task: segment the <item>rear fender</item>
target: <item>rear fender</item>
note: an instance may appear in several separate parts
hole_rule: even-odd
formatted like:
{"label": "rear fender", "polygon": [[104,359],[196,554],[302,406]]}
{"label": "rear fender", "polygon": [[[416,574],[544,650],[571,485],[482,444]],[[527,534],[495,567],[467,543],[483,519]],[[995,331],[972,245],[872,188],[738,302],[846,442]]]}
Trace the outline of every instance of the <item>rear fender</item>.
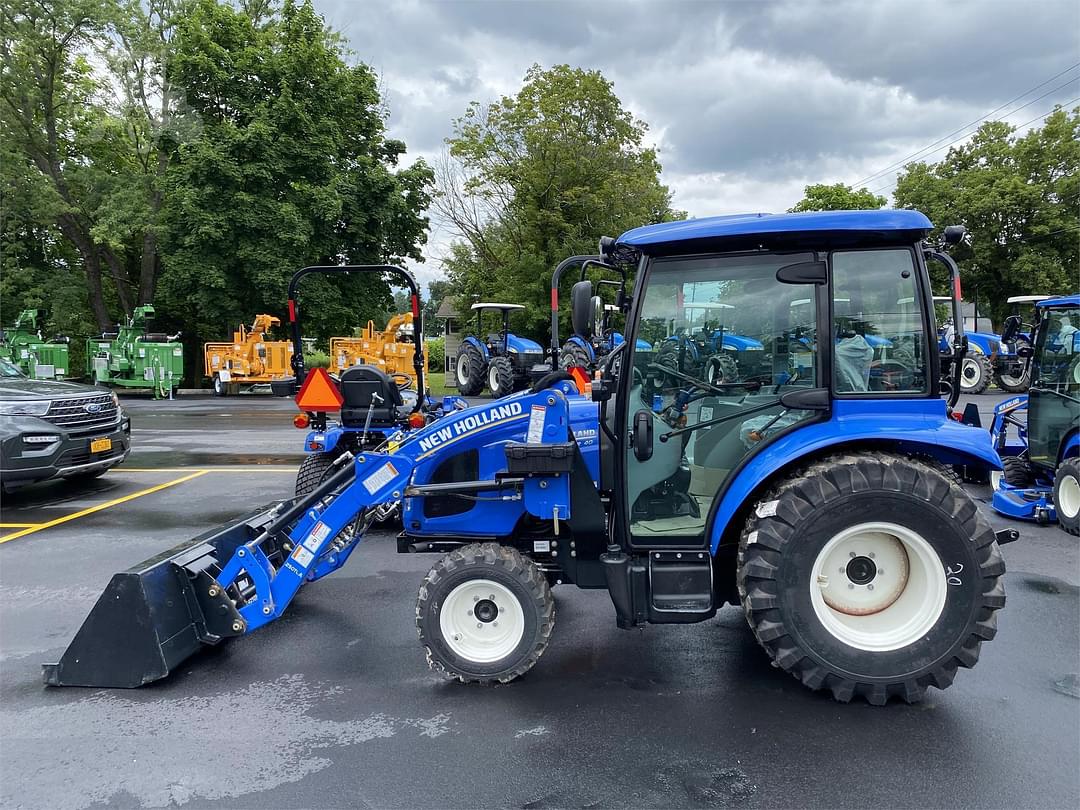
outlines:
{"label": "rear fender", "polygon": [[481,340],[474,336],[468,336],[463,339],[462,344],[468,344],[473,346],[479,350],[484,358],[486,360],[490,359],[490,353],[486,344]]}
{"label": "rear fender", "polygon": [[314,430],[309,432],[305,440],[304,449],[306,453],[330,453],[334,452],[341,438],[345,431],[340,427],[331,427],[323,431]]}
{"label": "rear fender", "polygon": [[1001,461],[991,442],[989,433],[983,429],[959,423],[947,417],[945,401],[940,399],[884,400],[834,400],[830,420],[811,424],[779,436],[738,469],[711,516],[710,545],[714,556],[731,521],[741,508],[768,489],[774,477],[825,451],[841,452],[871,445],[904,453],[929,456],[949,465],[963,465],[990,470],[1001,470]]}
{"label": "rear fender", "polygon": [[1059,457],[1059,463],[1067,459],[1080,456],[1080,430],[1074,429],[1071,434],[1067,435],[1062,442]]}
{"label": "rear fender", "polygon": [[573,335],[567,340],[570,342],[583,348],[587,353],[591,362],[595,362],[596,358],[595,351],[592,345],[589,341],[578,335]]}

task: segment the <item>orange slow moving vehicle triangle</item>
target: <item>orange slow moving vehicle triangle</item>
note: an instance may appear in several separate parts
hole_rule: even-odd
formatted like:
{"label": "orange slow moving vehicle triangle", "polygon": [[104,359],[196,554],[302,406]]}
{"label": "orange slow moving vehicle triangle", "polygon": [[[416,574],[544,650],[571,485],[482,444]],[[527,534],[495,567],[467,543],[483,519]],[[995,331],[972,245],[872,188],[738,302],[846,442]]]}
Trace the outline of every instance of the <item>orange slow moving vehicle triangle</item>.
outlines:
{"label": "orange slow moving vehicle triangle", "polygon": [[342,396],[325,368],[314,368],[309,373],[296,397],[296,403],[300,410],[308,412],[316,412],[339,411],[343,403]]}

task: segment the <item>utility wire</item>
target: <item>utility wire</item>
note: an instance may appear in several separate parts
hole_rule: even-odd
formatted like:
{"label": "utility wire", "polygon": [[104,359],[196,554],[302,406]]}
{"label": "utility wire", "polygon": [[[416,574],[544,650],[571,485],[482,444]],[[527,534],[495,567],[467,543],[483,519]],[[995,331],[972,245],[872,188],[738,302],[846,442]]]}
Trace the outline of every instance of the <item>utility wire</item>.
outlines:
{"label": "utility wire", "polygon": [[[996,113],[1058,78],[1080,66],[1080,63],[1076,63],[1017,96],[985,114],[981,117],[970,122],[895,163],[856,182],[851,186],[856,187],[863,185],[889,171],[894,168],[905,164],[925,151],[985,120]],[[1034,100],[1036,101],[1072,83],[1075,79],[1070,79],[1069,81]],[[1025,107],[1034,102],[1029,102]]]}
{"label": "utility wire", "polygon": [[[1048,118],[1056,110],[1052,110],[1014,126],[1016,129],[1020,129],[1038,120]],[[969,137],[968,135],[964,135],[937,148],[923,156],[924,158],[950,146]],[[1059,106],[1065,109],[1075,103],[1080,102],[1080,97],[1078,97],[1059,105],[1055,103],[1055,109]],[[889,188],[893,185],[893,181],[891,180],[885,184],[871,190],[872,194]]]}

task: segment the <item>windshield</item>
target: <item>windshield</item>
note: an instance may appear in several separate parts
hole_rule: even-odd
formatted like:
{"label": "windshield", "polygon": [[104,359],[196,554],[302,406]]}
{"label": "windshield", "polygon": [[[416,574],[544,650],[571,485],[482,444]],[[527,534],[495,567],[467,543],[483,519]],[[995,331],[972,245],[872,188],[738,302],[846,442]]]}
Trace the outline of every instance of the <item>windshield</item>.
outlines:
{"label": "windshield", "polygon": [[0,358],[0,378],[22,378],[26,377],[16,365],[5,359]]}
{"label": "windshield", "polygon": [[1075,390],[1080,379],[1080,309],[1074,306],[1049,309],[1045,310],[1037,339],[1036,351],[1038,360],[1038,370],[1035,384],[1041,388]]}

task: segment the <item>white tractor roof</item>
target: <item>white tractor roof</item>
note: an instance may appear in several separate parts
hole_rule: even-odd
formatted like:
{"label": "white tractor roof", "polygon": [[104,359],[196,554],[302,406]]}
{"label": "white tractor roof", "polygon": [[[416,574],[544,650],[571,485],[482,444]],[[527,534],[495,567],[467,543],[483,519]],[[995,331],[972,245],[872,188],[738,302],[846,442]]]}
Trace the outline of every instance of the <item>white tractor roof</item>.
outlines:
{"label": "white tractor roof", "polygon": [[1007,303],[1011,304],[1016,303],[1034,303],[1053,297],[1048,295],[1024,295],[1022,296],[1015,296],[1007,298]]}
{"label": "white tractor roof", "polygon": [[508,311],[524,310],[526,308],[524,305],[516,304],[498,303],[490,302],[481,302],[472,304],[471,310],[475,311],[481,309],[494,309]]}

